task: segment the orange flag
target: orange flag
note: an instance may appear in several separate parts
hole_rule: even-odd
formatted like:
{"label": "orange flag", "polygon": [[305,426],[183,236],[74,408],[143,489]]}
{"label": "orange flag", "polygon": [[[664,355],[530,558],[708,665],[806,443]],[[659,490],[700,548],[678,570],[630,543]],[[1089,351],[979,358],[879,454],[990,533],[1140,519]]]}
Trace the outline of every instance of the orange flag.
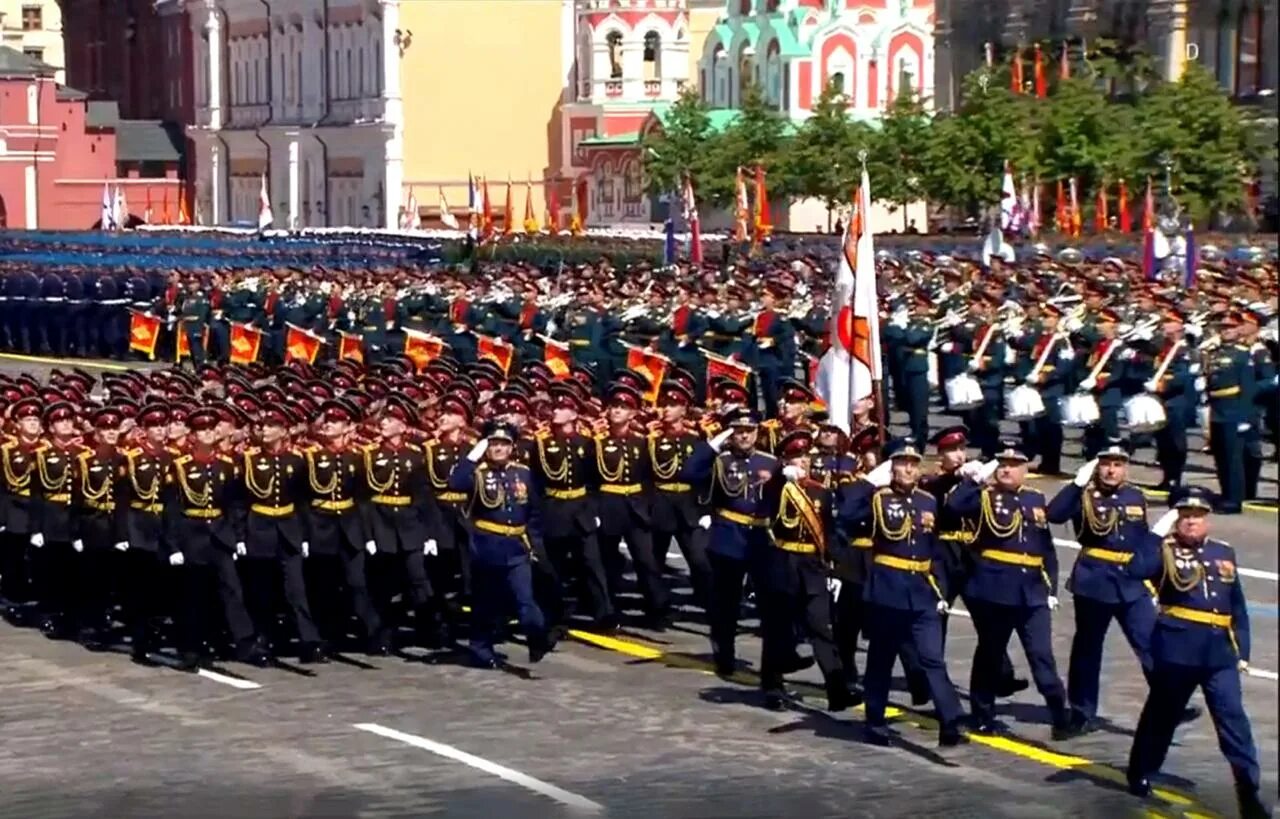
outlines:
{"label": "orange flag", "polygon": [[185,189],[180,181],[178,193],[178,211],[177,224],[185,226],[193,223],[187,206]]}
{"label": "orange flag", "polygon": [[287,328],[285,348],[285,363],[296,360],[300,360],[310,364],[314,363],[321,347],[324,343],[324,339],[305,329],[292,324],[287,324]]}
{"label": "orange flag", "polygon": [[1128,200],[1128,194],[1125,181],[1122,178],[1119,182],[1118,201],[1118,225],[1119,231],[1126,234],[1131,232],[1132,228],[1132,220]]}
{"label": "orange flag", "polygon": [[508,373],[514,354],[513,346],[501,339],[487,336],[476,333],[477,343],[477,357],[482,360],[491,360],[501,368],[504,375]]}
{"label": "orange flag", "polygon": [[660,387],[666,372],[671,363],[667,357],[647,349],[631,345],[626,345],[628,350],[627,359],[627,367],[641,374],[649,383],[649,389],[644,396],[650,403],[656,403]]}
{"label": "orange flag", "polygon": [[[192,356],[190,344],[190,338],[183,323],[179,323],[176,330],[175,360],[180,363],[185,358]],[[209,329],[207,325],[201,330],[200,341],[199,341],[201,348],[207,351]]]}
{"label": "orange flag", "polygon": [[571,349],[569,344],[539,335],[544,344],[544,362],[557,381],[569,378],[572,365]]}
{"label": "orange flag", "polygon": [[512,185],[510,179],[508,179],[506,190],[506,196],[503,214],[503,234],[508,235],[515,232]]}
{"label": "orange flag", "polygon": [[156,348],[160,332],[161,322],[160,318],[147,313],[130,310],[130,326],[129,349],[147,355],[150,360],[154,360]]}
{"label": "orange flag", "polygon": [[708,389],[718,378],[725,377],[730,379],[742,386],[746,387],[752,371],[750,367],[731,360],[718,357],[707,356],[707,385]]}
{"label": "orange flag", "polygon": [[1044,67],[1042,50],[1040,44],[1034,45],[1034,75],[1035,93],[1037,98],[1042,99],[1047,98],[1047,84]]}
{"label": "orange flag", "polygon": [[1019,48],[1015,48],[1012,60],[1011,69],[1011,91],[1015,94],[1022,94],[1024,84],[1023,67]]}
{"label": "orange flag", "polygon": [[1108,205],[1105,180],[1100,186],[1097,192],[1095,205],[1094,224],[1096,233],[1103,233],[1108,230],[1109,224]]}
{"label": "orange flag", "polygon": [[362,363],[364,362],[363,347],[363,339],[361,335],[339,331],[338,360],[353,360]]}
{"label": "orange flag", "polygon": [[758,245],[771,234],[772,228],[770,221],[769,206],[765,179],[766,173],[762,166],[757,166],[755,170],[755,207],[753,231],[753,244]]}
{"label": "orange flag", "polygon": [[558,234],[561,228],[560,219],[560,203],[558,197],[557,186],[553,180],[548,182],[547,189],[547,218],[546,223],[548,233],[552,235]]}
{"label": "orange flag", "polygon": [[541,231],[541,226],[535,213],[533,202],[533,192],[531,180],[528,180],[526,186],[526,206],[523,224],[524,231],[528,234],[535,234]]}
{"label": "orange flag", "polygon": [[1068,207],[1065,188],[1062,180],[1058,180],[1057,185],[1056,207],[1055,212],[1055,225],[1058,231],[1062,233],[1069,232],[1070,226],[1070,218],[1068,212]]}
{"label": "orange flag", "polygon": [[256,362],[260,351],[262,336],[262,332],[257,328],[244,324],[232,322],[230,326],[229,357],[230,364],[247,365]]}
{"label": "orange flag", "polygon": [[165,225],[170,224],[168,194],[168,188],[167,186],[162,189],[162,205],[159,223]]}
{"label": "orange flag", "polygon": [[448,345],[441,339],[436,336],[407,328],[402,328],[405,335],[404,355],[413,362],[417,371],[421,372],[434,360],[440,356]]}
{"label": "orange flag", "polygon": [[494,221],[487,177],[483,182],[482,211],[482,224],[481,237],[484,238],[491,236],[494,230]]}

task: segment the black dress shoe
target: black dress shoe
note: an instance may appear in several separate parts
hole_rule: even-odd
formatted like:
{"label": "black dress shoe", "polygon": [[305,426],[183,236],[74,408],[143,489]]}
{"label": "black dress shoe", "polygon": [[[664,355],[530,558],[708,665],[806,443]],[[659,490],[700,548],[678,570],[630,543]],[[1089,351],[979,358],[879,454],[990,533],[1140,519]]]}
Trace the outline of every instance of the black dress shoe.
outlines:
{"label": "black dress shoe", "polygon": [[369,638],[365,653],[372,656],[388,656],[391,652],[391,635],[389,631],[383,630]]}
{"label": "black dress shoe", "polygon": [[1202,710],[1199,706],[1189,705],[1182,712],[1180,719],[1180,723],[1186,723],[1194,721],[1202,715]]}
{"label": "black dress shoe", "polygon": [[500,662],[498,658],[492,654],[485,654],[473,653],[471,659],[471,665],[477,668],[490,670],[499,668]]}
{"label": "black dress shoe", "polygon": [[969,742],[969,738],[960,728],[959,724],[954,723],[941,727],[939,737],[939,747],[955,747]]}
{"label": "black dress shoe", "polygon": [[305,664],[324,664],[330,662],[324,646],[318,643],[310,643],[302,646],[299,656],[300,663]]}
{"label": "black dress shoe", "polygon": [[543,636],[537,637],[530,636],[529,641],[529,663],[538,663],[549,653],[554,649],[557,643],[557,639],[554,632],[550,632]]}
{"label": "black dress shoe", "polygon": [[918,707],[926,705],[931,701],[931,696],[928,690],[915,690],[910,693],[912,706]]}
{"label": "black dress shoe", "polygon": [[181,671],[194,672],[198,671],[201,664],[202,658],[200,654],[196,652],[183,652],[180,657],[178,667]]}
{"label": "black dress shoe", "polygon": [[764,707],[768,710],[777,712],[785,710],[787,701],[787,697],[785,691],[774,689],[764,691]]}
{"label": "black dress shoe", "polygon": [[815,660],[813,656],[802,656],[798,654],[794,654],[782,663],[781,671],[784,675],[798,672],[809,668],[815,665]]}
{"label": "black dress shoe", "polygon": [[827,710],[832,713],[843,711],[856,706],[858,704],[854,700],[854,695],[847,686],[841,684],[827,687]]}
{"label": "black dress shoe", "polygon": [[864,739],[867,744],[879,747],[889,747],[892,743],[893,736],[887,727],[883,726],[867,726]]}
{"label": "black dress shoe", "polygon": [[1079,711],[1072,710],[1065,718],[1056,722],[1053,726],[1051,733],[1052,738],[1056,741],[1064,741],[1076,738],[1090,733],[1093,729],[1092,721]]}
{"label": "black dress shoe", "polygon": [[719,677],[726,680],[732,677],[736,671],[736,661],[731,659],[729,660],[715,660],[715,674]]}
{"label": "black dress shoe", "polygon": [[1010,677],[1000,682],[995,693],[998,698],[1007,698],[1013,695],[1029,688],[1030,682],[1024,678]]}
{"label": "black dress shoe", "polygon": [[974,721],[972,729],[974,733],[999,736],[1006,735],[1010,732],[1009,728],[1005,723],[993,718],[984,720]]}
{"label": "black dress shoe", "polygon": [[616,614],[608,614],[594,621],[591,627],[592,631],[605,635],[611,635],[617,632],[620,626],[620,620]]}
{"label": "black dress shoe", "polygon": [[1270,815],[1266,807],[1261,800],[1257,789],[1249,785],[1237,784],[1236,788],[1239,811],[1242,819],[1265,819]]}
{"label": "black dress shoe", "polygon": [[1150,796],[1152,792],[1152,786],[1149,777],[1130,778],[1128,780],[1128,790],[1131,795],[1145,798]]}

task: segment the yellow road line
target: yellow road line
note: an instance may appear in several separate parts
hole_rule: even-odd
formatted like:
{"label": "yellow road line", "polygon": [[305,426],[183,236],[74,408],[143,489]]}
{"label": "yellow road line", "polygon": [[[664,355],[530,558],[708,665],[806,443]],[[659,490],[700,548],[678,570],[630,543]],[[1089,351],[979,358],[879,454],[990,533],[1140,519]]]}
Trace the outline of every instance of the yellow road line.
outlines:
{"label": "yellow road line", "polygon": [[31,356],[5,353],[0,353],[0,359],[28,363],[49,364],[58,366],[77,367],[93,369],[100,369],[114,371],[127,371],[134,368],[121,364],[89,361],[85,360]]}
{"label": "yellow road line", "polygon": [[1273,514],[1280,512],[1280,506],[1273,504],[1249,501],[1245,501],[1242,506],[1247,510]]}
{"label": "yellow road line", "polygon": [[[1128,783],[1124,772],[1086,758],[1057,752],[1012,737],[971,733],[970,742],[1060,770],[1074,770],[1096,779],[1123,786]],[[714,673],[713,664],[685,655],[668,653],[654,647],[636,642],[574,629],[568,632],[571,637],[587,644],[646,661],[661,661],[665,666]],[[1182,813],[1188,819],[1214,819],[1215,814],[1199,812],[1206,809],[1187,794],[1158,787],[1153,790],[1154,796],[1178,808],[1197,808],[1195,812],[1187,810]],[[906,723],[923,730],[938,730],[937,721],[916,712],[890,706],[886,710],[886,718]],[[745,685],[759,685],[759,676],[751,672],[737,671],[730,680]],[[802,683],[800,687],[811,688],[817,687]],[[1156,817],[1163,815],[1151,810]],[[862,705],[853,710],[864,710]]]}

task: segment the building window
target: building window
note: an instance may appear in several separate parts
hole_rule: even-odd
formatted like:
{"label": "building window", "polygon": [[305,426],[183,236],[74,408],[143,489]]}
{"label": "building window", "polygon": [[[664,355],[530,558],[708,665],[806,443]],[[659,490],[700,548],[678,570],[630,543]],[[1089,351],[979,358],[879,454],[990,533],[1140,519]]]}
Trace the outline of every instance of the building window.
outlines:
{"label": "building window", "polygon": [[1256,94],[1260,87],[1260,62],[1259,58],[1260,44],[1264,31],[1262,25],[1263,10],[1255,8],[1241,11],[1239,24],[1236,90],[1236,95],[1245,96]]}
{"label": "building window", "polygon": [[296,104],[300,106],[303,104],[304,83],[303,76],[303,56],[301,50],[296,53],[296,74],[295,97]]}
{"label": "building window", "polygon": [[22,9],[22,30],[27,31],[39,31],[43,29],[42,8],[36,5],[25,5]]}
{"label": "building window", "polygon": [[374,66],[373,64],[374,90],[375,96],[381,96],[383,89],[383,59],[382,44],[380,40],[375,39],[373,45],[373,52]]}
{"label": "building window", "polygon": [[353,97],[352,83],[354,71],[353,70],[353,51],[348,47],[346,51],[346,75],[345,98],[349,99]]}
{"label": "building window", "polygon": [[365,51],[363,47],[359,47],[357,56],[358,74],[358,90],[359,96],[363,97],[366,95],[365,72]]}
{"label": "building window", "polygon": [[611,68],[611,79],[621,79],[623,76],[622,49],[622,36],[618,31],[613,31],[607,35],[606,40]]}
{"label": "building window", "polygon": [[643,56],[644,66],[644,80],[655,80],[661,78],[661,41],[660,36],[657,32],[649,31],[644,38]]}
{"label": "building window", "polygon": [[23,54],[28,57],[43,62],[44,52],[44,48],[28,47],[23,49]]}

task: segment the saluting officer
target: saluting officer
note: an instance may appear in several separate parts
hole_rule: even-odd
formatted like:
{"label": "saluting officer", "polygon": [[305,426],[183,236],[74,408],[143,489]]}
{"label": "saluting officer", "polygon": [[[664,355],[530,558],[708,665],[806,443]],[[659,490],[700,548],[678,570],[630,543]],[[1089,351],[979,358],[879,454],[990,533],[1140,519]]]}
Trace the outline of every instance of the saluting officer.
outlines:
{"label": "saluting officer", "polygon": [[962,710],[946,668],[942,650],[940,615],[948,609],[939,583],[943,580],[935,531],[938,507],[932,496],[917,487],[921,454],[913,439],[908,438],[891,441],[884,450],[887,460],[851,486],[840,502],[839,514],[850,527],[870,520],[871,555],[865,587],[868,652],[864,686],[869,743],[887,745],[892,740],[884,719],[894,662],[906,644],[914,647],[938,713],[942,746],[954,746],[966,740],[960,729]]}
{"label": "saluting officer", "polygon": [[534,599],[531,560],[542,537],[542,494],[532,470],[512,460],[516,434],[506,423],[489,422],[482,440],[456,465],[450,477],[450,488],[468,494],[468,508],[473,531],[471,540],[475,603],[470,644],[476,663],[483,667],[496,667],[501,660],[494,647],[496,635],[512,602],[515,606],[518,620],[526,635],[530,663],[536,663],[555,647],[555,637],[549,633],[542,613]]}
{"label": "saluting officer", "polygon": [[769,513],[769,549],[764,552],[760,593],[763,599],[761,683],[767,709],[783,710],[786,698],[783,676],[794,650],[796,624],[811,645],[825,683],[829,711],[841,711],[853,704],[833,636],[828,579],[829,548],[834,530],[834,492],[808,475],[813,436],[807,429],[789,432],[778,444],[777,454],[783,466],[764,488],[765,503]]}
{"label": "saluting officer", "polygon": [[[1024,487],[1028,458],[1013,441],[1006,441],[993,463],[965,466],[967,480],[962,480],[951,493],[946,506],[977,523],[972,546],[974,563],[964,588],[965,600],[979,636],[972,668],[970,686],[971,716],[977,731],[996,734],[1006,730],[995,718],[995,701],[1002,679],[1009,637],[1016,631],[1028,659],[1037,689],[1046,701],[1056,736],[1070,729],[1065,688],[1059,676],[1053,654],[1051,612],[1057,608],[1058,564],[1046,513],[1046,500],[1041,492]],[[994,485],[984,485],[994,476]]]}
{"label": "saluting officer", "polygon": [[205,407],[195,410],[185,419],[193,433],[190,451],[174,458],[161,490],[164,521],[164,545],[171,566],[184,567],[183,607],[178,621],[181,668],[194,672],[205,661],[206,649],[218,637],[218,620],[210,616],[212,598],[216,595],[239,660],[264,667],[270,661],[262,640],[255,637],[253,623],[245,607],[241,582],[235,566],[236,556],[244,552],[244,515],[239,487],[242,478],[235,458],[216,452],[219,413],[215,408]]}
{"label": "saluting officer", "polygon": [[1222,751],[1232,769],[1241,815],[1247,819],[1261,819],[1270,815],[1259,797],[1261,767],[1243,702],[1240,675],[1248,670],[1251,646],[1248,610],[1234,550],[1224,542],[1210,537],[1209,516],[1212,506],[1206,491],[1194,487],[1173,499],[1176,522],[1167,518],[1157,522],[1150,537],[1155,543],[1158,610],[1152,641],[1153,667],[1149,694],[1139,719],[1127,768],[1130,791],[1144,797],[1151,793],[1150,777],[1161,769],[1186,705],[1197,687],[1202,690]]}

